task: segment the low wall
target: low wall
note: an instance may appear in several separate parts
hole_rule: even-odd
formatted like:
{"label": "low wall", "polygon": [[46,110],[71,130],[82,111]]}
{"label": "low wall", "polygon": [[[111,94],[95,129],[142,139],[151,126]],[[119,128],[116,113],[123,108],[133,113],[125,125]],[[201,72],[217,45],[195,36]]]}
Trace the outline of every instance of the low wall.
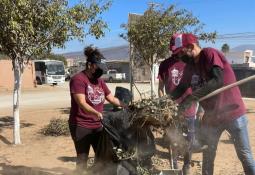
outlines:
{"label": "low wall", "polygon": [[[12,63],[11,60],[0,60],[0,88],[8,90],[12,90],[14,85],[14,75],[12,67]],[[22,77],[22,88],[34,88],[35,86],[35,73],[34,66],[31,61],[26,67],[24,70]]]}
{"label": "low wall", "polygon": [[[242,96],[245,97],[255,98],[255,88],[254,90],[255,84],[255,80],[251,80],[253,81],[250,81],[239,86]],[[233,67],[234,72],[236,76],[237,80],[238,81],[253,75],[255,75],[255,69],[247,68],[242,68],[238,67],[240,68]]]}

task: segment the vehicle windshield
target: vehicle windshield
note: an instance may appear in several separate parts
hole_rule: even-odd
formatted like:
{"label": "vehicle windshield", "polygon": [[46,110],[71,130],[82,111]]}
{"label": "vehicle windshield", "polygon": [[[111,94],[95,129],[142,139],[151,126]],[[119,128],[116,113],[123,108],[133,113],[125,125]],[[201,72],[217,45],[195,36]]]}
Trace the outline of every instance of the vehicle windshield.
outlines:
{"label": "vehicle windshield", "polygon": [[64,66],[62,63],[48,63],[47,65],[46,63],[47,70],[47,74],[50,75],[65,75],[65,71]]}

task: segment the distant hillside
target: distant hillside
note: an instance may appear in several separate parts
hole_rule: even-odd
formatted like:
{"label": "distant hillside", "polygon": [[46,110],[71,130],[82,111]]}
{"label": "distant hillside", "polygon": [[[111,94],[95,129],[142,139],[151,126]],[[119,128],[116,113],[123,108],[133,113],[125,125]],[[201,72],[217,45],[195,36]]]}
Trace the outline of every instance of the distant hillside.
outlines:
{"label": "distant hillside", "polygon": [[231,63],[235,63],[236,64],[243,63],[243,52],[233,51],[231,50],[229,53],[225,54],[226,57],[230,64]]}
{"label": "distant hillside", "polygon": [[[105,57],[107,61],[110,60],[125,60],[125,61],[129,60],[129,49],[128,45],[124,45],[122,46],[106,48],[101,49],[99,48],[102,53]],[[83,51],[79,51],[81,52],[72,52],[63,54],[66,58],[70,58],[75,59],[80,58],[84,58]]]}
{"label": "distant hillside", "polygon": [[[100,50],[106,58],[106,60],[119,60],[128,61],[129,59],[129,49],[128,45],[124,45],[122,46],[106,48],[104,48],[100,49],[99,47]],[[255,53],[255,43],[254,45],[250,44],[251,45],[240,45],[231,49],[229,53],[225,54],[228,59],[230,63],[241,63],[243,58],[243,52],[248,49],[249,50],[254,50],[254,55]],[[75,59],[80,58],[80,59],[84,58],[83,51],[79,51],[81,52],[72,52],[63,54],[66,58],[70,58]]]}
{"label": "distant hillside", "polygon": [[231,49],[231,51],[240,52],[242,52],[246,50],[253,50],[255,53],[255,44],[247,44],[245,45],[240,45],[235,47]]}

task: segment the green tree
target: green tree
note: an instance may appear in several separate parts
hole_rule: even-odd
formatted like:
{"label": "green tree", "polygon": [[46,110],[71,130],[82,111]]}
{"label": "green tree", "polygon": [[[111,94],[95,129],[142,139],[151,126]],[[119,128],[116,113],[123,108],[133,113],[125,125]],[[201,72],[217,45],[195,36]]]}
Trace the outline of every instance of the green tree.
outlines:
{"label": "green tree", "polygon": [[21,143],[20,138],[19,104],[21,89],[21,79],[25,65],[31,58],[46,52],[50,52],[53,47],[64,47],[65,42],[74,39],[82,40],[86,35],[90,34],[98,38],[104,35],[104,29],[107,28],[107,24],[102,19],[100,15],[110,7],[111,3],[110,1],[90,0],[82,1],[73,6],[68,6],[68,0],[0,0],[0,7],[1,11],[0,16],[0,51],[9,57],[12,61],[14,73],[13,111],[14,121],[14,143],[17,144]]}
{"label": "green tree", "polygon": [[229,52],[230,48],[228,44],[226,43],[222,45],[221,50],[224,54],[227,54]]}
{"label": "green tree", "polygon": [[197,35],[200,39],[208,41],[213,40],[216,36],[216,32],[210,33],[206,33],[202,31],[204,25],[199,21],[199,19],[193,16],[192,13],[184,9],[177,10],[173,4],[166,8],[165,9],[161,3],[156,6],[150,4],[148,8],[142,15],[134,15],[133,19],[129,20],[129,24],[125,24],[121,26],[126,30],[126,33],[119,35],[130,42],[136,56],[134,63],[135,64],[141,60],[150,66],[152,86],[151,85],[151,90],[152,96],[154,92],[153,77],[153,64],[157,63],[159,58],[165,58],[169,53],[169,42],[170,38],[174,33],[179,32],[191,32]]}

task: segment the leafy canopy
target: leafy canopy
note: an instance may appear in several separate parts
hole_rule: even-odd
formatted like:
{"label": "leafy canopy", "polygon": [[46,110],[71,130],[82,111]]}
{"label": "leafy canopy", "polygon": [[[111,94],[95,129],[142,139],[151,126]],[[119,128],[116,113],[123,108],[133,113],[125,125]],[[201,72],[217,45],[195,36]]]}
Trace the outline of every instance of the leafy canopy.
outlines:
{"label": "leafy canopy", "polygon": [[49,52],[54,47],[64,47],[65,42],[74,39],[82,40],[86,35],[90,34],[98,38],[104,35],[104,31],[107,27],[107,25],[102,19],[100,15],[110,7],[111,3],[110,1],[85,0],[71,7],[68,4],[68,0],[0,0],[0,7],[1,11],[0,16],[0,51],[8,56],[13,60],[18,59],[20,66],[25,62],[23,61],[35,56],[40,55],[45,52]]}
{"label": "leafy canopy", "polygon": [[170,38],[174,33],[179,32],[190,32],[196,34],[200,39],[210,41],[208,40],[213,40],[216,36],[216,32],[210,33],[206,33],[202,31],[204,24],[201,23],[197,17],[194,17],[192,13],[184,9],[177,10],[173,4],[166,8],[165,9],[161,3],[157,6],[149,6],[143,15],[131,15],[130,21],[129,19],[129,24],[121,25],[127,32],[119,36],[129,41],[132,45],[136,54],[137,58],[140,58],[145,61],[148,65],[152,66],[152,64],[157,62],[159,58],[165,58],[169,53],[169,42]]}
{"label": "leafy canopy", "polygon": [[229,45],[226,43],[222,45],[221,50],[224,54],[228,53],[230,49]]}

